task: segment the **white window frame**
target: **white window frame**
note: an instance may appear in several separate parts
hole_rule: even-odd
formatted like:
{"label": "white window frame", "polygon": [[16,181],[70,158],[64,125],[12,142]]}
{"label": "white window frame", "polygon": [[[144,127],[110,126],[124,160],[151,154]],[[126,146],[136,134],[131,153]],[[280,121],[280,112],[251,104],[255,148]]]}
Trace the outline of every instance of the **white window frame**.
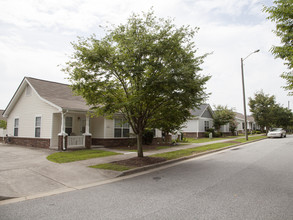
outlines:
{"label": "white window frame", "polygon": [[[130,136],[129,131],[130,133],[130,128],[129,124],[125,119],[121,118],[115,118],[114,121],[114,138],[129,138]],[[116,129],[120,129],[121,135],[122,136],[116,136],[116,132],[115,131]],[[128,130],[128,135],[125,135],[124,131],[125,131]],[[116,120],[121,120],[121,123],[116,123]],[[125,126],[126,125],[128,126]]]}
{"label": "white window frame", "polygon": [[204,121],[204,129],[206,132],[209,128],[210,130],[210,121]]}
{"label": "white window frame", "polygon": [[[19,120],[20,122],[19,117],[15,117],[13,123],[14,124],[13,135],[16,137],[20,136],[19,135]],[[16,124],[16,120],[18,120],[18,123],[16,127]],[[17,129],[17,135],[14,134],[16,134],[15,129]]]}
{"label": "white window frame", "polygon": [[[41,115],[37,115],[36,117],[35,115],[35,136],[36,138],[40,138],[41,136],[41,130],[42,120],[42,116]],[[37,125],[37,118],[40,118],[40,125]],[[39,136],[37,136],[37,132],[36,134],[37,129],[39,129]]]}

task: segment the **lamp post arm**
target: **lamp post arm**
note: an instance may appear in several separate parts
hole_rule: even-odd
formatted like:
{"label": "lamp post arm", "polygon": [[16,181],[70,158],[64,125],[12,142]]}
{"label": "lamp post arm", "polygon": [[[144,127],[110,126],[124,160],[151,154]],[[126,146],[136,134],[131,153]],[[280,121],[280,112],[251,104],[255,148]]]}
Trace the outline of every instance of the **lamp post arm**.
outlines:
{"label": "lamp post arm", "polygon": [[254,53],[256,53],[260,51],[259,49],[251,53],[243,59],[242,58],[242,62],[246,59],[251,55]]}

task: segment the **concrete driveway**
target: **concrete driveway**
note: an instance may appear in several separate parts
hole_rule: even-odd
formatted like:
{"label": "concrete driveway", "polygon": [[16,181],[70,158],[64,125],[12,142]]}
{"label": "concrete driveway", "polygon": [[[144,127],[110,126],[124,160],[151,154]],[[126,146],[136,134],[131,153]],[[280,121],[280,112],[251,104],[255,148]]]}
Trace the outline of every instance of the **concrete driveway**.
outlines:
{"label": "concrete driveway", "polygon": [[87,167],[83,162],[75,162],[63,164],[57,164],[49,161],[45,158],[56,151],[45,149],[41,149],[10,145],[0,144],[0,200],[9,197],[22,197],[39,194],[51,191],[64,190],[101,181],[110,179],[116,177],[118,173],[95,169]]}

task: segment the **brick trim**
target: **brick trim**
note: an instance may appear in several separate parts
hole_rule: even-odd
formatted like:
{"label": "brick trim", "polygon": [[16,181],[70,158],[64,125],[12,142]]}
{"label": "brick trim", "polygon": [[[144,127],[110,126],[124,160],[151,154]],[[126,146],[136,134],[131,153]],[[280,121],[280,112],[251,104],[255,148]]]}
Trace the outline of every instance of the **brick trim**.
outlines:
{"label": "brick trim", "polygon": [[[136,146],[137,142],[136,138],[111,138],[107,139],[101,138],[92,138],[92,145],[102,145],[106,147],[110,147],[127,146]],[[159,143],[159,144],[163,142],[163,139],[161,138],[154,138],[152,144],[156,144]]]}
{"label": "brick trim", "polygon": [[40,138],[34,138],[16,137],[9,137],[10,141],[10,144],[12,144],[24,146],[30,147],[43,148],[49,149],[50,145],[50,139]]}
{"label": "brick trim", "polygon": [[195,132],[184,132],[183,134],[183,138],[198,138],[196,137],[201,138],[205,137],[205,132],[197,132],[199,133]]}

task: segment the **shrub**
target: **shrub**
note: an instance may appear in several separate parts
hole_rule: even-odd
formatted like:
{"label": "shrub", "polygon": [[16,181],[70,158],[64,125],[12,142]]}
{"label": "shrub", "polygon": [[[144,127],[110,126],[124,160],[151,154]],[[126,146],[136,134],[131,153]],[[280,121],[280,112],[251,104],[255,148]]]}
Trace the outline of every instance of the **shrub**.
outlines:
{"label": "shrub", "polygon": [[214,135],[214,137],[221,137],[222,136],[222,132],[215,132]]}
{"label": "shrub", "polygon": [[153,129],[145,129],[143,133],[143,144],[149,145],[152,144],[154,136],[154,132]]}
{"label": "shrub", "polygon": [[209,138],[209,133],[212,133],[214,138],[215,136],[215,129],[211,128],[210,128],[208,129],[207,129],[205,133],[207,132],[208,134],[207,138],[208,136]]}

